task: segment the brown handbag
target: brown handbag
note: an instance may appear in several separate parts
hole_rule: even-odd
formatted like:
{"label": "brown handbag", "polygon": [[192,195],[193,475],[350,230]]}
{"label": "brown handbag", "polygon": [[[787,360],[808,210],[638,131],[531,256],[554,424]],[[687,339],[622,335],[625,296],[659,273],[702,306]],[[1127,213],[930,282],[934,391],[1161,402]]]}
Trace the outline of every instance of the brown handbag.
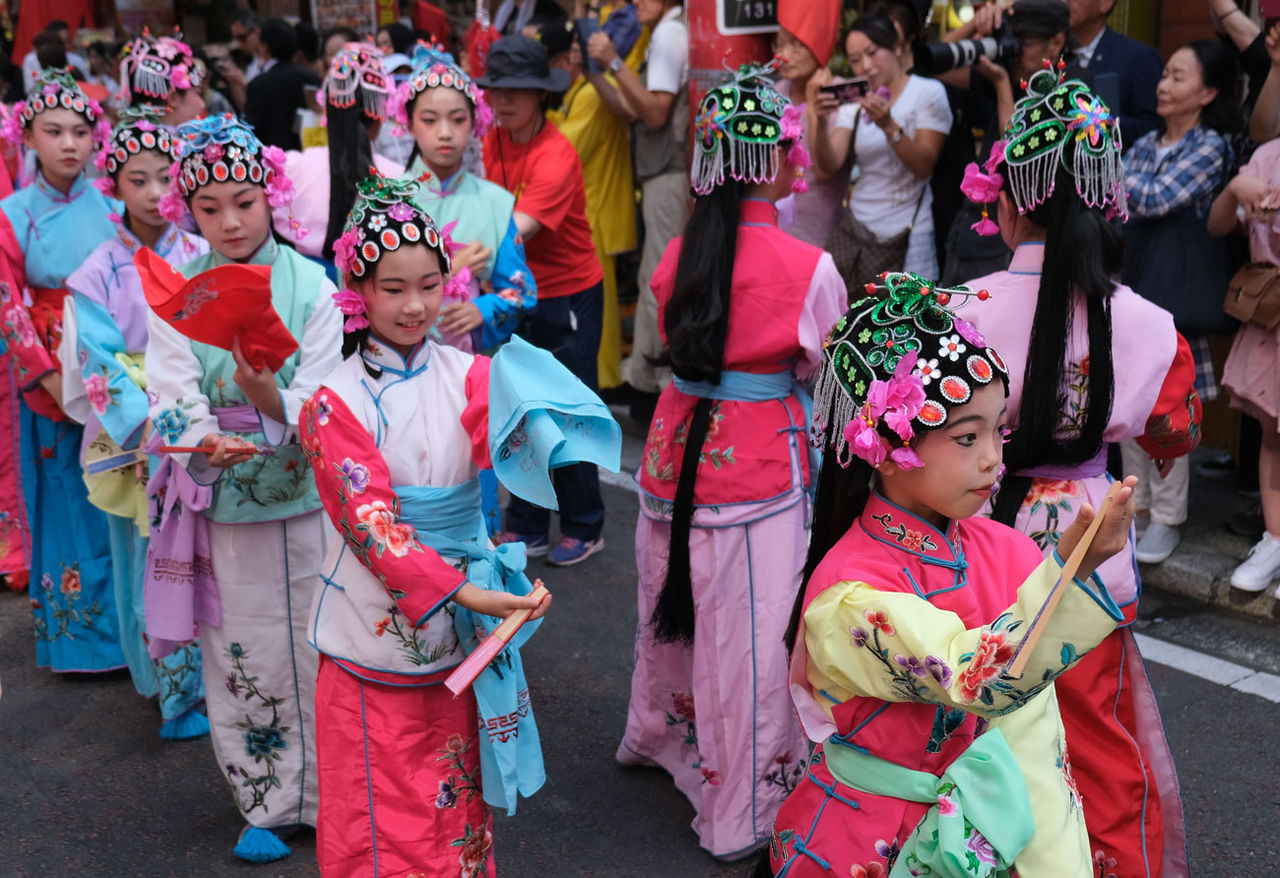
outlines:
{"label": "brown handbag", "polygon": [[1270,331],[1280,322],[1280,267],[1266,262],[1251,262],[1244,266],[1231,278],[1222,308],[1227,314],[1244,323],[1254,323]]}
{"label": "brown handbag", "polygon": [[[909,246],[909,240],[924,198],[925,190],[922,190],[910,223],[903,231],[885,240],[880,240],[865,224],[854,218],[848,205],[849,197],[845,199],[834,227],[824,247],[832,256],[834,263],[849,291],[850,302],[861,297],[863,286],[885,271],[903,271]],[[853,128],[852,139],[856,142],[857,129],[861,119],[860,113]]]}

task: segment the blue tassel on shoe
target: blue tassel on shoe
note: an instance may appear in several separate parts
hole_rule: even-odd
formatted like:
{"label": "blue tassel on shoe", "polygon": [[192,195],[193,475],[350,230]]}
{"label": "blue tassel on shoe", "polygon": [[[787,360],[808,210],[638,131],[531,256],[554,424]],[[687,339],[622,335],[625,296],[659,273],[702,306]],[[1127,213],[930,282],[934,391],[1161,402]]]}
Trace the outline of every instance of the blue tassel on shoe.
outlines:
{"label": "blue tassel on shoe", "polygon": [[159,733],[161,738],[167,740],[189,740],[207,736],[210,732],[210,727],[207,717],[198,710],[193,708],[174,718],[164,722],[160,728]]}
{"label": "blue tassel on shoe", "polygon": [[248,862],[267,863],[282,859],[291,853],[290,848],[285,844],[270,830],[257,827],[249,826],[242,834],[232,853],[237,857]]}

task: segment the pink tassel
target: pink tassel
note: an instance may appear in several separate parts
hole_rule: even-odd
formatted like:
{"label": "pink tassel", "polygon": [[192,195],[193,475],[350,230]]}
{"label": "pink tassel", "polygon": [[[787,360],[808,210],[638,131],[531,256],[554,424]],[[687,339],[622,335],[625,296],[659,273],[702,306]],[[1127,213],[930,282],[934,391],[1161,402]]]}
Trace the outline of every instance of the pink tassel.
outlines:
{"label": "pink tassel", "polygon": [[969,227],[980,236],[986,237],[997,235],[1000,230],[998,225],[987,216],[984,215],[981,220]]}

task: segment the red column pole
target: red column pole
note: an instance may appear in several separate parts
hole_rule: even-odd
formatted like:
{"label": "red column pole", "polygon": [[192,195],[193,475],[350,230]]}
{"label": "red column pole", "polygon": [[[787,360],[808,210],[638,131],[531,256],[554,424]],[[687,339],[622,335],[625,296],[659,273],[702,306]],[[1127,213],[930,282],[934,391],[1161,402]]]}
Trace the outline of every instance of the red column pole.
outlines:
{"label": "red column pole", "polygon": [[691,117],[696,115],[698,105],[706,91],[726,74],[726,67],[734,69],[745,63],[765,63],[771,56],[772,33],[725,34],[720,31],[717,22],[717,4],[738,4],[744,2],[764,3],[772,7],[772,0],[683,0],[689,36],[689,102]]}

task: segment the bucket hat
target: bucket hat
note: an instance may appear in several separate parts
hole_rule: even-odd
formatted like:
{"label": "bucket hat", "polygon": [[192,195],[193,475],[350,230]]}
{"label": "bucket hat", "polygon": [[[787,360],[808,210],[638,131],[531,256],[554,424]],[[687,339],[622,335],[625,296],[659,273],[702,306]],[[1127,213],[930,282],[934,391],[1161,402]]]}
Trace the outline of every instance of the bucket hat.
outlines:
{"label": "bucket hat", "polygon": [[486,74],[475,81],[483,88],[518,89],[540,89],[552,92],[562,92],[567,90],[570,84],[569,71],[549,68],[547,49],[539,41],[520,35],[503,37],[492,45],[486,61]]}

